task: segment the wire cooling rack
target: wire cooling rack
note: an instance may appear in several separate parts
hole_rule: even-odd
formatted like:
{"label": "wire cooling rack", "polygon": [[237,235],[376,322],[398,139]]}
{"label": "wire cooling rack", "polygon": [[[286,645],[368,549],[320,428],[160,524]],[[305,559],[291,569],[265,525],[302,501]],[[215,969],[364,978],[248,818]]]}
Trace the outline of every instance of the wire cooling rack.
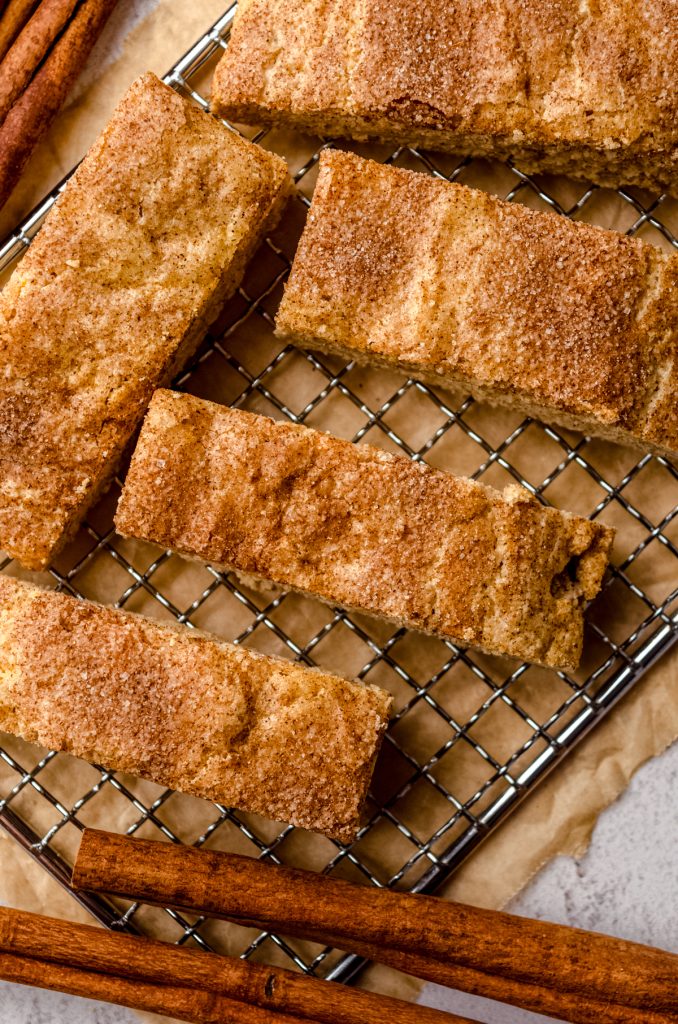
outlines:
{"label": "wire cooling rack", "polygon": [[[588,618],[584,667],[575,675],[510,664],[276,591],[252,590],[235,576],[188,564],[170,553],[121,540],[111,528],[115,493],[105,499],[45,581],[65,591],[211,629],[227,638],[383,684],[394,692],[396,711],[375,777],[368,822],[352,846],[344,846],[220,806],[188,798],[3,737],[0,747],[0,822],[56,879],[66,886],[79,831],[87,824],[110,825],[135,834],[246,852],[275,862],[300,863],[358,880],[432,893],[678,638],[678,593],[672,587],[678,565],[678,471],[667,459],[634,453],[435,390],[423,384],[282,346],[272,337],[273,315],[293,250],[269,239],[204,347],[175,385],[218,400],[342,433],[497,484],[517,480],[540,500],[566,506],[619,528],[614,567]],[[104,924],[277,962],[336,980],[349,981],[363,961],[325,948],[137,904],[113,903],[85,894],[76,898]],[[624,189],[616,193],[527,176],[514,167],[493,165],[493,173],[503,175],[505,198],[594,223],[604,215],[620,229],[667,247],[676,246],[677,204]],[[228,40],[235,4],[167,75],[164,81],[207,110],[202,85]],[[389,152],[384,146],[361,149],[393,163],[482,187],[489,169],[482,161],[436,157],[405,146]],[[0,249],[0,271],[10,269],[33,238],[64,184],[46,199]],[[294,167],[301,203],[307,206],[319,151],[332,142],[297,139]],[[280,135],[270,130],[253,136],[262,145],[283,150]],[[0,571],[19,573],[18,567],[0,556]]]}

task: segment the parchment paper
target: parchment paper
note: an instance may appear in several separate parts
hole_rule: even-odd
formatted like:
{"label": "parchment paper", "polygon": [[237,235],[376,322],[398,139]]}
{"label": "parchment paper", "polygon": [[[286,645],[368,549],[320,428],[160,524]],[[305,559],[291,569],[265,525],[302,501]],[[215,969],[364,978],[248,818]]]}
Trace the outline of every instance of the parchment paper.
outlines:
{"label": "parchment paper", "polygon": [[[678,651],[653,669],[566,761],[459,870],[443,891],[451,898],[489,907],[502,907],[548,859],[559,854],[582,855],[599,812],[619,795],[642,762],[662,751],[678,735]],[[95,51],[73,99],[33,157],[24,180],[0,215],[0,235],[4,235],[80,158],[131,81],[147,68],[162,74],[224,10],[224,0],[123,0]],[[16,846],[0,834],[0,902],[78,920],[89,920],[75,902]],[[174,559],[163,569],[162,590],[185,608],[211,579],[203,568]],[[90,597],[106,601],[123,589],[122,570],[106,558],[96,558],[77,584]],[[228,338],[228,350],[250,367],[270,357],[271,340],[254,320]],[[632,494],[647,515],[663,515],[677,500],[668,477],[652,471]],[[60,756],[47,771],[66,801],[96,780],[97,772],[82,763]],[[179,835],[190,837],[210,817],[201,801],[175,796],[165,807],[166,820]],[[129,805],[110,789],[93,800],[87,824],[124,829],[131,821]],[[437,424],[432,408],[424,404],[396,406],[391,424],[396,430],[429,436]],[[588,513],[592,506],[591,481],[571,474],[548,495],[556,504]],[[361,669],[365,656],[353,648],[351,637],[339,634],[318,660],[347,676]],[[225,635],[237,633],[237,608],[222,595],[203,608],[195,624]],[[434,455],[433,462],[455,472],[470,472],[478,465],[478,454],[457,434]],[[421,835],[431,834],[441,812],[422,788],[403,811],[410,826]],[[285,628],[304,634],[327,620],[328,612],[292,598],[285,606]],[[299,406],[319,390],[302,358],[277,386]],[[637,455],[597,442],[590,455],[610,479],[620,479]],[[399,655],[410,671],[420,668],[424,678],[435,670],[436,655],[431,640],[410,638]],[[355,370],[350,385],[373,403],[401,381],[384,373]],[[349,437],[360,423],[353,408],[338,403],[310,423]],[[482,743],[510,752],[518,746],[515,725],[496,716],[485,723]],[[413,998],[417,984],[378,967],[365,974],[364,985]],[[233,382],[211,364],[190,386],[197,393],[227,401]],[[413,715],[400,739],[416,757],[431,749],[431,720]],[[601,195],[592,206],[591,218],[605,226],[625,229],[634,215]],[[535,706],[558,682],[552,673],[534,672],[515,691],[528,706]],[[365,856],[388,866],[403,861],[398,836],[378,832]],[[460,705],[473,700],[473,682],[459,672],[438,684],[437,697]],[[475,423],[488,436],[504,437],[512,426],[511,414],[478,407]],[[639,579],[648,590],[668,591],[666,561],[650,552]],[[531,439],[519,468],[530,479],[554,458],[541,441]],[[638,543],[630,517],[612,505],[603,520],[620,528],[618,556]],[[472,183],[505,194],[507,172],[488,166],[477,169]],[[299,850],[294,862],[320,867],[328,853],[320,838]],[[459,758],[454,762],[455,790],[474,789],[476,767]],[[288,136],[277,141],[287,151],[292,165],[300,166],[313,147]],[[149,564],[155,549],[125,541],[125,555],[136,564]],[[163,618],[162,608],[141,592],[126,607]],[[36,753],[18,740],[5,740],[21,762],[34,763]],[[609,598],[620,638],[625,635],[627,611]],[[171,938],[159,912],[154,912],[147,928],[161,937]],[[388,673],[379,670],[368,678],[396,690],[396,700],[405,699]],[[149,800],[156,790],[147,783],[125,779],[131,790]],[[93,520],[109,521],[115,494],[105,499]],[[256,645],[272,653],[285,653],[268,632]],[[568,182],[552,186],[564,200],[582,192]],[[482,478],[500,487],[509,481],[498,466]],[[234,828],[223,845],[245,851],[246,845]],[[246,406],[262,413],[272,410],[258,397]],[[231,939],[220,933],[222,948],[236,947],[243,934]],[[64,838],[63,852],[71,852],[76,837]],[[369,436],[367,440],[389,446],[383,436]],[[30,809],[39,823],[41,811],[36,802]],[[662,213],[675,222],[676,209]],[[380,626],[365,624],[377,637]]]}

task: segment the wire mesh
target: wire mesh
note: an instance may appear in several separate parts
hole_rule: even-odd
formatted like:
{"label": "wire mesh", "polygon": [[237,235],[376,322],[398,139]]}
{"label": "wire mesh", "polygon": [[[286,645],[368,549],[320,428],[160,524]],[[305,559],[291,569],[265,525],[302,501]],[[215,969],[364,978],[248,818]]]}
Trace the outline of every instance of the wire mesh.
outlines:
{"label": "wire mesh", "polygon": [[[442,392],[415,381],[281,345],[272,335],[273,316],[292,253],[268,238],[235,297],[176,386],[234,405],[342,433],[500,486],[516,480],[540,500],[572,508],[619,528],[614,567],[588,618],[585,661],[578,673],[551,672],[482,655],[278,591],[254,590],[234,575],[186,563],[171,553],[121,540],[111,528],[116,489],[93,511],[78,538],[50,571],[50,584],[73,595],[98,598],[132,610],[150,606],[159,617],[209,629],[235,641],[386,685],[394,694],[396,707],[371,796],[369,820],[354,843],[347,847],[217,805],[195,801],[177,828],[176,794],[92,765],[86,787],[81,762],[4,737],[0,746],[0,823],[64,886],[79,831],[87,824],[115,824],[134,834],[245,852],[277,862],[314,864],[319,870],[383,886],[431,893],[678,638],[678,592],[672,589],[678,565],[678,472],[667,458],[638,454]],[[85,894],[79,900],[105,924],[280,963],[337,980],[350,980],[362,961],[319,946],[124,901],[113,903]],[[504,197],[595,224],[603,204],[619,229],[666,247],[676,247],[677,205],[665,195],[654,199],[630,189],[610,192],[529,176],[506,164]],[[203,109],[210,109],[202,86],[227,42],[235,4],[164,79]],[[361,149],[386,161],[482,188],[488,164],[468,158],[458,161],[403,147],[389,151],[384,146]],[[63,184],[28,218],[0,250],[0,272],[12,268],[37,231]],[[320,150],[332,141],[299,140],[306,148],[294,168],[301,206],[307,206]],[[281,148],[276,131],[249,134],[270,149]],[[18,567],[0,556],[0,571],[18,574]]]}

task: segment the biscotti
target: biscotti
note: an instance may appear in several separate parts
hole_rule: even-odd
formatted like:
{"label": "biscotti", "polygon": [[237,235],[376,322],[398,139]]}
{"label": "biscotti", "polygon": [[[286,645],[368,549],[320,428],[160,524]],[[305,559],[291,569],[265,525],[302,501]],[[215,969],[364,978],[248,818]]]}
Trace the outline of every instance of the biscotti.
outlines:
{"label": "biscotti", "polygon": [[666,255],[655,247],[612,232],[508,203],[476,190],[437,180],[426,174],[388,167],[342,151],[323,152],[313,201],[276,322],[276,334],[298,344],[389,367],[438,386],[462,386],[481,400],[513,406],[534,417],[615,441],[671,455],[678,451],[678,255]]}
{"label": "biscotti", "polygon": [[250,124],[285,125],[315,134],[408,143],[452,153],[501,158],[514,157],[522,170],[561,173],[607,185],[633,184],[676,194],[678,187],[678,5],[675,0],[603,0],[594,4],[570,0],[488,0],[464,0],[453,4],[430,0],[241,0],[229,45],[214,75],[211,106],[219,115]]}
{"label": "biscotti", "polygon": [[136,81],[118,106],[109,125],[83,161],[0,296],[0,548],[31,569],[43,569],[76,530],[88,508],[108,484],[156,386],[169,381],[195,349],[226,298],[233,293],[256,246],[278,218],[291,186],[284,161],[241,139],[156,79],[149,73]]}
{"label": "biscotti", "polygon": [[0,575],[0,730],[175,789],[324,833],[346,842],[355,836],[378,748],[387,723],[391,699],[386,691],[252,651],[183,627],[161,625],[149,619],[35,587]]}
{"label": "biscotti", "polygon": [[158,391],[150,404],[118,508],[115,525],[122,534],[152,541],[219,566],[269,580],[327,601],[483,649],[557,667],[576,667],[581,654],[584,603],[599,591],[613,536],[609,529],[574,515],[543,507],[522,488],[513,486],[503,493],[370,446],[359,446],[304,427],[283,423],[168,391]]}

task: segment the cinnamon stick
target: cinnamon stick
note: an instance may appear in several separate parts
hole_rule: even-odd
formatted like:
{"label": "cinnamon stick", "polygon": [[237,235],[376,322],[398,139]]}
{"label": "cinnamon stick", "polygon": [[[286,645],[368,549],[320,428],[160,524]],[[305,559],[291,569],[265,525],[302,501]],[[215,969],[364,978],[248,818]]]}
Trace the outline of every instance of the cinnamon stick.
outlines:
{"label": "cinnamon stick", "polygon": [[30,82],[34,73],[44,59],[55,40],[67,23],[79,0],[43,0],[33,15],[18,36],[0,63],[0,124],[4,120],[12,106]]}
{"label": "cinnamon stick", "polygon": [[125,1006],[132,1009],[167,1015],[176,1019],[202,1024],[263,1024],[305,1024],[298,1018],[279,1014],[194,989],[168,985],[161,986],[111,975],[82,970],[28,957],[0,952],[0,979],[7,981],[57,991]]}
{"label": "cinnamon stick", "polygon": [[[269,1013],[282,1014],[283,1018],[271,1017],[271,1024],[288,1024],[313,1021],[317,1024],[401,1024],[472,1024],[461,1018],[387,997],[306,977],[290,971],[176,946],[146,938],[116,934],[91,926],[73,924],[38,915],[0,908],[0,951],[98,975],[110,975],[131,982],[193,990],[258,1008]],[[264,1024],[263,1020],[252,1015],[239,1017],[239,1024]]]}
{"label": "cinnamon stick", "polygon": [[2,59],[32,14],[40,0],[9,0],[5,7],[0,18],[0,60]]}
{"label": "cinnamon stick", "polygon": [[[500,1003],[512,1005],[574,1024],[678,1024],[678,1015],[638,1009],[593,999],[558,989],[535,985],[461,966],[453,962],[446,963],[414,953],[406,953],[388,948],[375,946],[352,939],[349,944],[325,932],[309,936],[319,942],[355,953],[368,960],[382,963],[404,973],[447,987],[492,999]],[[267,930],[269,926],[259,922],[251,922],[253,926]]]}
{"label": "cinnamon stick", "polygon": [[0,129],[0,207],[4,204],[15,186],[34,147],[53,121],[82,68],[117,0],[82,0],[66,29],[60,37],[28,86],[7,115]]}
{"label": "cinnamon stick", "polygon": [[471,991],[570,1019],[573,1024],[678,1021],[678,955],[594,933],[426,897],[372,889],[308,872],[268,865],[249,858],[127,838],[86,829],[72,876],[76,887],[126,896],[155,904],[195,910],[242,923],[253,923],[363,953],[418,974],[459,988],[464,983]]}

